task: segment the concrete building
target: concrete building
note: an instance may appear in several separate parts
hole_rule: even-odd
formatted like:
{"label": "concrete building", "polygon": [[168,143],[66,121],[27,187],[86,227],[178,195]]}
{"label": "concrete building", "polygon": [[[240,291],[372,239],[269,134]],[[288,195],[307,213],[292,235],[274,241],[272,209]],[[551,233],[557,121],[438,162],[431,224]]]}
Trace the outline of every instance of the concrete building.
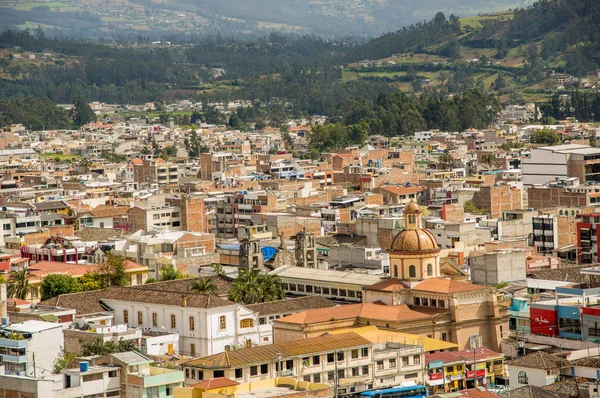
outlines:
{"label": "concrete building", "polygon": [[238,234],[238,228],[253,225],[252,220],[252,215],[258,213],[266,213],[276,211],[277,196],[273,193],[262,191],[243,191],[239,193],[226,196],[225,201],[217,204],[217,212],[216,216],[217,230],[217,237],[222,238],[237,238]]}
{"label": "concrete building", "polygon": [[558,356],[553,355],[540,351],[516,359],[510,362],[508,366],[509,379],[511,388],[515,389],[526,386],[536,386],[541,387],[556,383],[559,379],[562,369],[571,368],[571,365],[569,361]]}
{"label": "concrete building", "polygon": [[151,184],[168,185],[172,184],[177,185],[179,182],[179,170],[178,165],[166,162],[160,158],[150,160],[145,160],[140,164],[133,164],[133,170],[134,182],[141,184]]}
{"label": "concrete building", "polygon": [[471,279],[474,283],[489,286],[493,286],[503,282],[508,282],[526,279],[526,255],[525,251],[520,251],[512,250],[510,251],[505,251],[479,254],[470,256],[467,260],[468,264],[471,269]]}
{"label": "concrete building", "polygon": [[549,181],[571,177],[577,177],[581,183],[594,182],[600,182],[600,148],[592,148],[585,145],[569,144],[536,148],[532,149],[530,159],[522,159],[522,167],[523,183],[524,187],[530,187],[536,184],[543,184]]}

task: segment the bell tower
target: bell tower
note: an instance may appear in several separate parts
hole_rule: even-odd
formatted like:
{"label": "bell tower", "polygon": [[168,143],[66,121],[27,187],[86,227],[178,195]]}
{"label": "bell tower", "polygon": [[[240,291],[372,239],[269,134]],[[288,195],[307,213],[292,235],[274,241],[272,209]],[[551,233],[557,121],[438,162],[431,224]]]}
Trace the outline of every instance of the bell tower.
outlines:
{"label": "bell tower", "polygon": [[316,250],[315,239],[314,234],[304,229],[296,235],[295,240],[295,254],[297,266],[307,268],[317,268],[317,255]]}
{"label": "bell tower", "polygon": [[254,269],[263,270],[263,256],[258,239],[250,238],[246,237],[240,241],[239,261],[239,265],[241,269]]}

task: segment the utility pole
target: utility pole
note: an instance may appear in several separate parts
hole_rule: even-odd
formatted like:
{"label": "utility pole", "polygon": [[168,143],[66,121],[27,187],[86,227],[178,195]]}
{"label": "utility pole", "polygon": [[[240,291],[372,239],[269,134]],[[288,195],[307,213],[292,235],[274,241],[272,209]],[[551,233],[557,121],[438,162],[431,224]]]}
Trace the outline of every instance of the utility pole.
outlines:
{"label": "utility pole", "polygon": [[477,374],[476,376],[477,370],[476,356],[477,344],[477,335],[473,334],[472,336],[471,334],[471,344],[473,352],[473,372],[474,388],[477,388]]}
{"label": "utility pole", "polygon": [[338,398],[339,395],[338,394],[339,381],[338,374],[338,352],[336,349],[334,353],[335,373],[334,378],[335,398]]}
{"label": "utility pole", "polygon": [[33,372],[34,378],[37,378],[36,361],[35,356],[35,351],[33,354]]}

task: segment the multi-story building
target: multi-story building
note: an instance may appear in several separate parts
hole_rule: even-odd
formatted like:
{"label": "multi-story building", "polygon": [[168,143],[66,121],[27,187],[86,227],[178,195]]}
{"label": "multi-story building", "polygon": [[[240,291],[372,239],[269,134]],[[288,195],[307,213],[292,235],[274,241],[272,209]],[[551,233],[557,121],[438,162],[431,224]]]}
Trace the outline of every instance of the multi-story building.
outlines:
{"label": "multi-story building", "polygon": [[471,255],[468,259],[468,264],[471,269],[471,280],[475,283],[488,286],[493,286],[503,282],[508,282],[526,279],[526,262],[527,256],[524,250],[505,250],[500,252],[477,253],[476,255]]}
{"label": "multi-story building", "polygon": [[587,264],[592,263],[599,263],[598,238],[600,235],[600,213],[594,213],[592,214],[581,214],[581,221],[577,223],[577,237],[578,259],[579,263]]}
{"label": "multi-story building", "polygon": [[160,231],[164,232],[174,230],[178,231],[182,229],[181,214],[181,209],[177,206],[142,206],[138,205],[131,208],[127,213],[127,221],[130,231],[132,232],[140,230],[147,231]]}
{"label": "multi-story building", "polygon": [[256,382],[281,376],[288,376],[316,383],[327,382],[336,386],[338,390],[336,395],[344,395],[375,388],[394,385],[397,375],[402,375],[403,381],[417,381],[423,367],[423,355],[422,347],[416,347],[381,343],[376,348],[372,342],[353,332],[334,335],[325,335],[298,341],[293,341],[230,351],[188,362],[183,365],[186,385],[192,385],[202,380],[219,377],[225,377],[242,383]]}
{"label": "multi-story building", "polygon": [[600,149],[578,144],[569,144],[565,145],[560,145],[535,148],[531,150],[531,157],[522,160],[523,186],[530,187],[536,184],[543,184],[556,179],[563,179],[569,177],[577,177],[581,183],[585,184],[589,182],[595,183],[600,182]]}
{"label": "multi-story building", "polygon": [[238,193],[226,196],[224,201],[217,204],[216,220],[217,224],[217,237],[222,238],[238,238],[238,228],[243,228],[248,225],[253,225],[252,219],[252,214],[272,212],[276,211],[277,202],[277,198],[276,194],[266,191],[243,191]]}
{"label": "multi-story building", "polygon": [[533,243],[539,253],[543,254],[552,252],[560,247],[558,239],[559,235],[558,224],[558,218],[556,215],[544,214],[546,215],[535,216],[532,218],[533,226]]}
{"label": "multi-story building", "polygon": [[141,184],[158,184],[160,185],[179,184],[179,170],[178,165],[166,162],[163,159],[159,158],[158,159],[146,160],[141,164],[133,164],[133,172],[134,182]]}
{"label": "multi-story building", "polygon": [[0,355],[7,375],[30,376],[41,375],[53,367],[54,360],[59,354],[63,345],[63,324],[32,320],[20,323],[16,323],[4,326],[0,330]]}

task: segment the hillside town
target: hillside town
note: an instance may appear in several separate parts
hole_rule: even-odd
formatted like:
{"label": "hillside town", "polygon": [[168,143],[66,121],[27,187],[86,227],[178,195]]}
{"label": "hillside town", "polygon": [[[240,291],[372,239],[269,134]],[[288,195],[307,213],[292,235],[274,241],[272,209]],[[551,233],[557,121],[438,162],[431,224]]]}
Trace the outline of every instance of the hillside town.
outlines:
{"label": "hillside town", "polygon": [[[0,302],[0,396],[19,398],[123,397],[127,398],[408,397],[598,397],[600,385],[600,169],[599,126],[570,119],[541,124],[535,104],[505,106],[490,129],[468,129],[462,132],[420,131],[408,136],[369,135],[363,144],[313,156],[310,136],[327,118],[317,116],[246,126],[200,123],[150,116],[156,103],[127,107],[96,102],[89,104],[99,119],[76,130],[32,130],[20,124],[0,126]],[[201,111],[203,104],[182,101],[159,105],[172,113]],[[226,119],[246,101],[210,104]]]}

